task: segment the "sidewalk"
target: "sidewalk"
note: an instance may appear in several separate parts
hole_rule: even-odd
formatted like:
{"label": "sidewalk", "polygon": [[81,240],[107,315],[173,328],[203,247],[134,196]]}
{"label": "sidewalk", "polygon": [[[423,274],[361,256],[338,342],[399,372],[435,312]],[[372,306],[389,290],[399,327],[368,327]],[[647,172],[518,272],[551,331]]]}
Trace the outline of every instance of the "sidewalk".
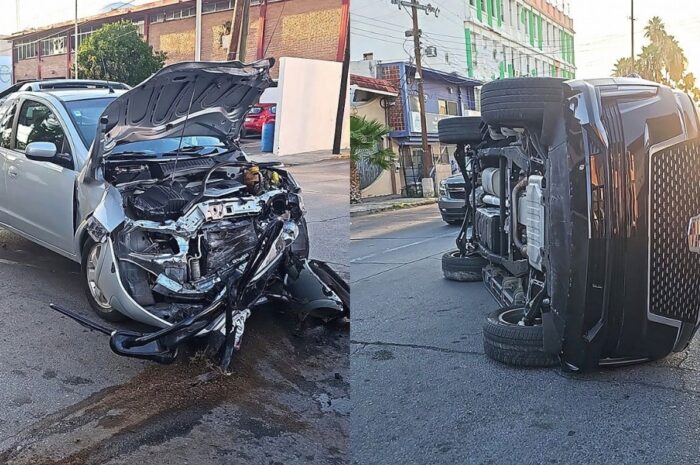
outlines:
{"label": "sidewalk", "polygon": [[330,160],[348,160],[350,155],[348,150],[342,151],[340,155],[333,154],[331,151],[321,151],[301,153],[282,156],[278,156],[272,153],[264,153],[260,152],[260,141],[255,139],[245,139],[241,145],[241,149],[246,153],[251,160],[258,162],[264,162],[277,161],[282,163],[286,166],[295,166],[315,164]]}
{"label": "sidewalk", "polygon": [[353,217],[368,215],[385,211],[409,208],[437,203],[437,198],[414,198],[388,197],[390,198],[370,199],[364,200],[360,203],[350,205],[350,216]]}

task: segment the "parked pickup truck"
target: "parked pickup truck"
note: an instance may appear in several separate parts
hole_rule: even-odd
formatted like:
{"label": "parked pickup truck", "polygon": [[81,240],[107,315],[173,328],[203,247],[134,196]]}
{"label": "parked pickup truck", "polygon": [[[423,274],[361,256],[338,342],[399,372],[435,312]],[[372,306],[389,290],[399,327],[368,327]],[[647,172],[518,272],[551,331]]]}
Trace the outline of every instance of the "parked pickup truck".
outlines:
{"label": "parked pickup truck", "polygon": [[449,279],[481,280],[502,307],[488,315],[484,325],[484,347],[487,355],[502,362],[527,366],[542,366],[560,363],[567,370],[575,371],[654,360],[686,348],[697,329],[700,316],[700,154],[697,110],[688,95],[638,78],[624,78],[565,81],[553,78],[519,78],[494,81],[482,86],[482,118],[451,118],[439,122],[440,141],[458,145],[457,157],[462,169],[471,161],[471,173],[461,170],[476,188],[472,198],[473,234],[460,234],[458,249],[443,256],[443,271]]}

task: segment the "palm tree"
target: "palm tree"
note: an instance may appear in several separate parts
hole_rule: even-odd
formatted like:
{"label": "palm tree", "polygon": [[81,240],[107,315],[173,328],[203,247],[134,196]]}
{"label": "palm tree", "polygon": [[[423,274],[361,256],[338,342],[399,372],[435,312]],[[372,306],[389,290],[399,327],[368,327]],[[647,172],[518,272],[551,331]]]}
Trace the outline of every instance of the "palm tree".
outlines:
{"label": "palm tree", "polygon": [[383,138],[390,133],[390,128],[375,120],[369,120],[364,116],[360,117],[353,115],[350,117],[351,187],[351,202],[359,202],[361,198],[360,180],[357,164],[361,159],[382,169],[390,169],[396,158],[394,152],[389,149],[383,148]]}
{"label": "palm tree", "polygon": [[632,74],[637,73],[636,67],[634,62],[631,57],[625,57],[618,59],[614,66],[613,71],[613,76],[619,77],[623,77]]}
{"label": "palm tree", "polygon": [[681,46],[676,38],[668,33],[662,19],[655,15],[644,28],[644,37],[649,40],[649,44],[643,46],[640,54],[633,61],[630,57],[621,58],[616,62],[613,71],[613,76],[623,76],[633,73],[639,74],[642,78],[661,83],[684,90],[697,98],[700,92],[695,86],[695,78],[686,79],[687,59]]}

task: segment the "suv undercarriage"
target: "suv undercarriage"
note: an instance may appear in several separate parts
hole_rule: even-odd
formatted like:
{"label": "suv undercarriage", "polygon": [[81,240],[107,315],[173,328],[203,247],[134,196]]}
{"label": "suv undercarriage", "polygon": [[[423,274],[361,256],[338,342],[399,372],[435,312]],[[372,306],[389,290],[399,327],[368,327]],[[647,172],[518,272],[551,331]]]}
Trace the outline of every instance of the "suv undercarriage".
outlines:
{"label": "suv undercarriage", "polygon": [[469,197],[471,221],[465,221],[457,241],[458,250],[444,255],[443,268],[446,278],[467,281],[481,280],[502,307],[488,316],[484,325],[485,354],[501,362],[527,366],[544,366],[560,363],[566,370],[579,371],[603,365],[619,365],[655,359],[685,348],[697,329],[700,312],[700,256],[687,247],[689,222],[700,213],[700,150],[698,146],[698,117],[690,97],[660,85],[634,78],[568,81],[552,78],[519,78],[494,81],[482,87],[482,116],[450,118],[439,122],[441,142],[458,145],[455,157],[465,178],[475,187]]}

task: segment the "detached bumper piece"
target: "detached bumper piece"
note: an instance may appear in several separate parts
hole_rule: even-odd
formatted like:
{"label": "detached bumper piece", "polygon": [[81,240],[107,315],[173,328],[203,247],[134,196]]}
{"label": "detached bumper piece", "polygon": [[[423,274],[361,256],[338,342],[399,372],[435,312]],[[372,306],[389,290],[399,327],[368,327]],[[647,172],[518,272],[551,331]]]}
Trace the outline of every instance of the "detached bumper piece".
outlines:
{"label": "detached bumper piece", "polygon": [[207,352],[217,359],[223,371],[228,372],[235,352],[240,349],[246,321],[255,307],[269,301],[282,301],[304,321],[309,317],[318,318],[326,322],[349,316],[349,285],[326,264],[315,260],[302,259],[292,254],[290,246],[278,251],[280,237],[284,234],[282,221],[270,225],[263,234],[243,271],[234,274],[212,304],[200,312],[184,319],[169,327],[148,333],[113,329],[91,320],[77,313],[52,303],[51,308],[73,319],[83,326],[110,336],[110,348],[118,355],[149,360],[159,363],[171,363],[177,358],[180,345],[197,337],[207,337]]}

